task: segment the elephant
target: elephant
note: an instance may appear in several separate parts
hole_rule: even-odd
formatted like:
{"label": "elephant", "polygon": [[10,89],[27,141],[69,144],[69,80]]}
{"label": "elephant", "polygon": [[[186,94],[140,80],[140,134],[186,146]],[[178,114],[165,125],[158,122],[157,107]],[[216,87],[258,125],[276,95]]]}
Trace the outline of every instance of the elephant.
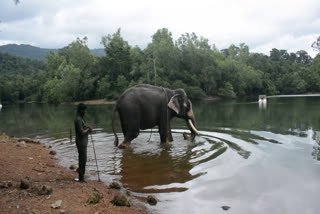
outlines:
{"label": "elephant", "polygon": [[115,138],[114,144],[118,147],[119,139],[114,129],[115,111],[119,113],[122,131],[124,135],[124,139],[119,148],[127,148],[131,141],[139,135],[140,130],[152,128],[157,125],[158,126],[161,142],[164,143],[173,141],[171,130],[170,122],[173,117],[185,119],[188,127],[191,132],[191,136],[187,136],[185,132],[183,137],[194,141],[195,136],[200,132],[195,128],[196,120],[192,108],[192,104],[183,88],[174,90],[147,84],[139,84],[126,90],[118,99],[113,109],[112,118],[112,127]]}

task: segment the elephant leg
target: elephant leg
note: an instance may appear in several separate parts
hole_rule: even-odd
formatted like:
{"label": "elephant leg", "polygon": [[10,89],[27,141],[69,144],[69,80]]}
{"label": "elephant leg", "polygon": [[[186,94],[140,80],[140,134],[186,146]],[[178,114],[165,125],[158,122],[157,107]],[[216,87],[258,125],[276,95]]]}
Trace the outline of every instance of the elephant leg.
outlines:
{"label": "elephant leg", "polygon": [[125,123],[126,125],[126,121],[125,121],[123,116],[122,115],[121,113],[120,116],[121,127],[124,137],[126,135],[127,129]]}
{"label": "elephant leg", "polygon": [[124,149],[128,147],[128,146],[131,142],[134,139],[138,136],[140,131],[139,125],[139,121],[138,119],[136,120],[130,121],[130,124],[122,123],[121,125],[123,130],[124,138],[123,142],[119,145],[119,148]]}
{"label": "elephant leg", "polygon": [[166,141],[169,141],[168,137],[167,126],[163,124],[160,123],[159,126],[159,135],[160,133],[161,144],[166,143],[168,142]]}
{"label": "elephant leg", "polygon": [[168,141],[170,142],[174,141],[173,140],[171,129],[171,126],[169,122],[168,127]]}
{"label": "elephant leg", "polygon": [[127,131],[125,136],[124,136],[125,138],[121,144],[119,146],[120,149],[124,149],[128,148],[128,147],[132,140],[136,138],[139,134],[139,127],[138,129],[133,131],[134,130],[129,130]]}
{"label": "elephant leg", "polygon": [[118,147],[118,148],[123,149],[129,148],[128,147],[131,142],[132,141],[128,141],[124,140],[123,141]]}

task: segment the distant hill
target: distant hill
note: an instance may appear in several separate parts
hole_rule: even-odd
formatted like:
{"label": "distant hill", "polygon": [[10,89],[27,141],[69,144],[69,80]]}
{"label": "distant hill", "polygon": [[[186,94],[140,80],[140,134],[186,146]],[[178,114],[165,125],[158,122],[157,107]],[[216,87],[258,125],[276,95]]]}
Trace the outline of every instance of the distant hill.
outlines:
{"label": "distant hill", "polygon": [[105,52],[103,48],[98,48],[100,49],[90,49],[90,52],[95,55],[98,56],[104,56],[105,54]]}
{"label": "distant hill", "polygon": [[[14,55],[28,58],[41,60],[45,60],[46,53],[50,51],[58,52],[58,49],[51,49],[41,48],[29,45],[23,44],[19,45],[15,44],[9,44],[7,45],[0,46],[0,53],[6,53]],[[100,48],[102,49],[90,49],[90,52],[95,55],[97,56],[101,56],[105,55],[104,49]]]}
{"label": "distant hill", "polygon": [[1,53],[0,51],[0,77],[5,74],[12,75],[10,74],[19,75],[17,74],[25,75],[29,75],[33,73],[37,73],[37,72],[46,70],[46,65],[45,61],[41,60],[37,60],[24,57],[17,56],[6,53]]}

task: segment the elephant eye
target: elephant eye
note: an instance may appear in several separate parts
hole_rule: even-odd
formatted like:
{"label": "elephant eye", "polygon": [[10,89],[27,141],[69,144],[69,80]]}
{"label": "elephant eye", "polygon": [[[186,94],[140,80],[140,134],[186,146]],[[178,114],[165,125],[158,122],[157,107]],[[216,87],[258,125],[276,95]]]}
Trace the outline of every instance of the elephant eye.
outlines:
{"label": "elephant eye", "polygon": [[186,108],[188,112],[190,110],[190,106],[188,102],[187,104],[187,107]]}

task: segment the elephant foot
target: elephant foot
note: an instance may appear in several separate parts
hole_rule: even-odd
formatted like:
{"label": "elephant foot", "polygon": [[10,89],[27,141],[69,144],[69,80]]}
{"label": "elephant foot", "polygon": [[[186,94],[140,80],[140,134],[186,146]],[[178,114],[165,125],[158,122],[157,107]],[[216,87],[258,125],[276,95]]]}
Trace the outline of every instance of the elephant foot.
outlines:
{"label": "elephant foot", "polygon": [[185,132],[183,134],[184,140],[190,140],[190,141],[194,140],[194,137],[190,136]]}
{"label": "elephant foot", "polygon": [[121,144],[120,144],[118,148],[123,149],[127,149],[128,148],[128,144],[123,143]]}

